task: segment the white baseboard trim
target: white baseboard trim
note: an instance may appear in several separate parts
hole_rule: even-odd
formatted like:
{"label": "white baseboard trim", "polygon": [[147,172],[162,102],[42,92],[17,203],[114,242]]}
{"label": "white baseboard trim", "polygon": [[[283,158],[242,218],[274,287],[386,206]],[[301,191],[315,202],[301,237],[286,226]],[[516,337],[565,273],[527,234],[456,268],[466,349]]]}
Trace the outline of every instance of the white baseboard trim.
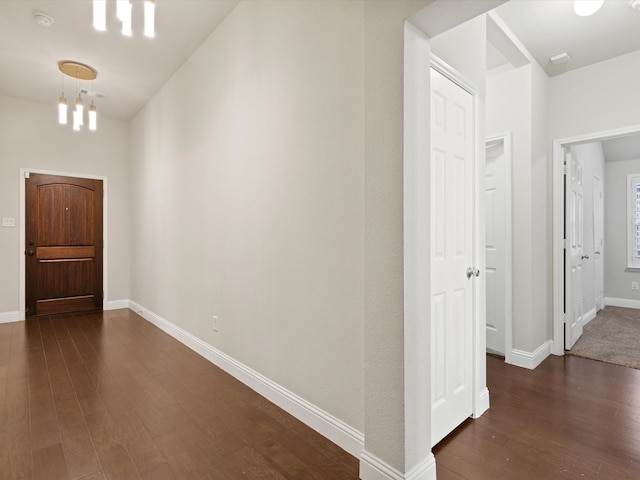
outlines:
{"label": "white baseboard trim", "polygon": [[358,459],[364,447],[364,434],[360,432],[338,419],[252,369],[172,323],[133,301],[129,301],[129,308],[140,315],[146,320],[153,324],[243,383],[336,444]]}
{"label": "white baseboard trim", "polygon": [[404,474],[369,452],[363,451],[360,457],[360,469],[359,476],[361,480],[436,480],[436,469],[435,456],[431,453],[409,472]]}
{"label": "white baseboard trim", "polygon": [[117,300],[109,301],[105,302],[104,309],[105,310],[110,310],[125,309],[130,308],[130,300],[126,299],[121,299],[123,300]]}
{"label": "white baseboard trim", "polygon": [[552,340],[548,340],[541,345],[534,351],[530,352],[514,349],[512,350],[511,359],[511,364],[524,368],[533,370],[545,359],[551,354],[553,342]]}
{"label": "white baseboard trim", "polygon": [[591,321],[596,318],[597,312],[595,307],[594,307],[583,315],[583,326],[587,324]]}
{"label": "white baseboard trim", "polygon": [[474,418],[478,418],[485,412],[490,408],[490,398],[489,391],[487,387],[480,391],[477,397],[476,402],[476,407],[474,412],[472,416]]}
{"label": "white baseboard trim", "polygon": [[22,319],[20,317],[20,313],[19,311],[16,311],[12,312],[0,312],[0,323],[7,323],[18,322],[16,321],[24,320],[24,316]]}
{"label": "white baseboard trim", "polygon": [[622,307],[627,308],[640,309],[640,300],[628,299],[619,298],[611,297],[605,297],[605,306],[611,306]]}
{"label": "white baseboard trim", "polygon": [[[16,311],[14,312],[0,312],[0,323],[8,323],[20,321],[25,321],[25,311]],[[117,300],[115,301],[109,301],[104,304],[103,308],[106,312],[106,310],[113,310],[120,309],[129,308],[130,300]]]}

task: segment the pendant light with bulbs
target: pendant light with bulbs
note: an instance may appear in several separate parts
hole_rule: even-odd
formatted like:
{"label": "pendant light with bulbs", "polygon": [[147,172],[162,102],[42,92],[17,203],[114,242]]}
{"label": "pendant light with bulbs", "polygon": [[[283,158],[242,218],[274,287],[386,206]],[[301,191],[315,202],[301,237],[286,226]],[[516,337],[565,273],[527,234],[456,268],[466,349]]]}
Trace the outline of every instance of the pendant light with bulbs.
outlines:
{"label": "pendant light with bulbs", "polygon": [[[80,127],[84,125],[84,104],[81,93],[89,91],[80,89],[80,81],[94,81],[97,77],[97,71],[91,66],[78,62],[67,60],[62,60],[58,62],[58,68],[63,75],[62,88],[62,92],[58,102],[58,120],[60,124],[66,125],[68,114],[68,102],[64,95],[64,75],[68,76],[74,79],[76,84],[77,97],[74,102],[72,115],[74,131],[79,131]],[[97,129],[97,109],[92,100],[88,110],[89,130],[94,131]]]}

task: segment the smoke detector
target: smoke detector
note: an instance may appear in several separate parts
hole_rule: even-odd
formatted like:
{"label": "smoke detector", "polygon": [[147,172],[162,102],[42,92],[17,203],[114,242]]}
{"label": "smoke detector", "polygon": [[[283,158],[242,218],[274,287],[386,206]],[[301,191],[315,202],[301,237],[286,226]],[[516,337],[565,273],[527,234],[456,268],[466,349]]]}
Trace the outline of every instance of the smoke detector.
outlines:
{"label": "smoke detector", "polygon": [[35,21],[39,26],[44,27],[49,27],[54,24],[54,19],[49,15],[42,12],[34,12],[33,17]]}
{"label": "smoke detector", "polygon": [[87,90],[89,89],[81,88],[79,92],[81,94],[84,96],[96,98],[103,99],[105,98],[105,94],[103,93],[91,91]]}

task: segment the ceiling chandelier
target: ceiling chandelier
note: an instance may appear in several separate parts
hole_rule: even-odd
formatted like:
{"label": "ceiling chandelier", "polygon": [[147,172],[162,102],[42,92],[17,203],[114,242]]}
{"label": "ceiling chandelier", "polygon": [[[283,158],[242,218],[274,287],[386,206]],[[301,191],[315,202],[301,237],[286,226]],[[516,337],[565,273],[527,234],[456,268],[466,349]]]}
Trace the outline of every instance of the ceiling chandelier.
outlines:
{"label": "ceiling chandelier", "polygon": [[[123,35],[128,36],[132,36],[132,11],[133,7],[132,0],[115,0],[116,8],[116,16],[121,22],[121,30]],[[96,30],[101,31],[106,31],[107,27],[107,3],[114,3],[106,0],[93,0],[93,25]],[[144,0],[144,35],[151,38],[155,36],[155,0]]]}
{"label": "ceiling chandelier", "polygon": [[[80,90],[80,81],[93,81],[97,76],[97,71],[92,67],[78,62],[66,60],[62,60],[58,62],[58,69],[64,74],[62,78],[62,92],[58,102],[58,120],[60,124],[66,125],[68,117],[68,105],[67,100],[64,95],[64,75],[74,78],[76,82],[76,86],[77,96],[74,101],[72,114],[73,122],[73,130],[79,131],[81,126],[84,125],[84,104],[82,98],[82,93],[88,93],[88,90]],[[97,109],[92,100],[91,104],[88,109],[88,122],[89,130],[94,131],[97,129]]]}

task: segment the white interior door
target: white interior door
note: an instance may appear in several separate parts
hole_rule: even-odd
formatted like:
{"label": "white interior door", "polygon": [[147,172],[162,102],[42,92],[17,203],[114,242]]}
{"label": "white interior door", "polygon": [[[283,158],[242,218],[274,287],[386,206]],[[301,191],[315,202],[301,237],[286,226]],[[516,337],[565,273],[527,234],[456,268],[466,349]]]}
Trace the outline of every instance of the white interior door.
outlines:
{"label": "white interior door", "polygon": [[593,177],[593,207],[594,249],[594,266],[595,288],[595,307],[597,311],[603,308],[604,304],[604,299],[603,286],[604,281],[603,274],[603,254],[604,250],[603,239],[603,195],[602,180],[597,177]]}
{"label": "white interior door", "polygon": [[507,310],[506,293],[506,259],[506,204],[507,200],[506,189],[505,145],[503,140],[499,141],[487,142],[486,147],[485,187],[486,213],[486,242],[485,246],[486,262],[486,347],[488,351],[505,354],[505,331]]}
{"label": "white interior door", "polygon": [[473,413],[473,387],[472,383],[473,363],[472,349],[474,313],[473,309],[474,281],[477,271],[473,266],[473,241],[474,237],[473,208],[474,139],[473,96],[441,73],[431,67],[431,155],[430,159],[431,181],[431,285],[432,427],[432,444],[437,443]]}
{"label": "white interior door", "polygon": [[565,349],[570,349],[581,335],[583,328],[582,256],[583,252],[583,191],[582,166],[579,158],[571,153],[570,149],[565,149],[565,159],[567,171],[566,176],[566,214],[565,233],[566,237],[565,260]]}

